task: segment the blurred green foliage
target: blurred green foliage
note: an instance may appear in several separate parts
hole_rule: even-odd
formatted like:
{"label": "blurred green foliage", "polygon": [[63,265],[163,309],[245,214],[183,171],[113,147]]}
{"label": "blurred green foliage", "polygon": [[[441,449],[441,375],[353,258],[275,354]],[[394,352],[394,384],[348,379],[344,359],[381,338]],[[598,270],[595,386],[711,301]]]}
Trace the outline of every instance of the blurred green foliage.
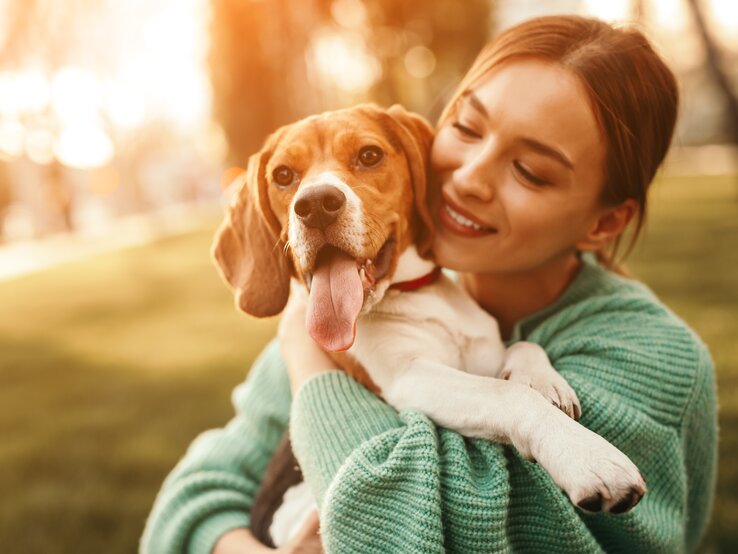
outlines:
{"label": "blurred green foliage", "polygon": [[[147,514],[163,479],[198,432],[224,423],[231,416],[230,390],[241,381],[254,357],[274,332],[275,320],[257,321],[236,313],[229,293],[214,271],[207,252],[213,228],[29,275],[0,285],[0,427],[4,439],[0,444],[0,552],[134,552]],[[715,552],[738,551],[738,466],[732,462],[738,452],[738,234],[738,204],[732,179],[716,177],[662,179],[655,186],[654,203],[645,239],[632,256],[630,268],[696,329],[711,348],[718,369],[721,427],[719,486],[707,548]]]}

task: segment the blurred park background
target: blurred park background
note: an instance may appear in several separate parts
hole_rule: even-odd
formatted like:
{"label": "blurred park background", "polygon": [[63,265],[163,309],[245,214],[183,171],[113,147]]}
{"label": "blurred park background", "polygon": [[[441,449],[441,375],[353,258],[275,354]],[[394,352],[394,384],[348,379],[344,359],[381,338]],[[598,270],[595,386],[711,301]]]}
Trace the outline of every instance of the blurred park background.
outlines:
{"label": "blurred park background", "polygon": [[738,3],[733,0],[64,0],[0,0],[0,430],[0,553],[134,553],[147,514],[164,477],[199,431],[225,423],[231,415],[230,390],[243,379],[254,357],[274,332],[275,320],[257,321],[237,314],[209,259],[208,246],[224,205],[227,185],[272,129],[308,114],[370,100],[386,105],[398,102],[433,119],[483,43],[499,30],[526,18],[549,13],[578,13],[636,25],[648,34],[679,76],[682,88],[682,113],[673,150],[654,187],[652,209],[645,238],[630,260],[630,269],[697,330],[711,348],[718,370],[721,433],[719,481],[711,528],[702,549],[706,552],[738,552],[738,101]]}

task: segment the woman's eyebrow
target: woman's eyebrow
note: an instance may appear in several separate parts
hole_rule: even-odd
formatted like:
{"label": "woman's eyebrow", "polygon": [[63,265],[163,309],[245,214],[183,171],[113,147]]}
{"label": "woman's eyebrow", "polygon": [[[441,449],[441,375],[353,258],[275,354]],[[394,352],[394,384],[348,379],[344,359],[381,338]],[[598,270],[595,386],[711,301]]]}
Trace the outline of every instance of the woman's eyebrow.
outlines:
{"label": "woman's eyebrow", "polygon": [[487,118],[489,118],[489,114],[483,104],[474,93],[473,91],[467,89],[462,95],[462,99],[466,99],[470,105],[478,111],[482,115]]}
{"label": "woman's eyebrow", "polygon": [[518,140],[527,146],[531,149],[541,154],[552,158],[559,162],[572,171],[574,171],[574,166],[570,159],[561,151],[556,148],[529,137],[522,137]]}
{"label": "woman's eyebrow", "polygon": [[[552,146],[529,137],[522,137],[518,140],[538,153],[552,158],[564,165],[569,170],[574,171],[574,166],[570,159],[560,150]],[[489,114],[485,107],[473,91],[467,90],[462,95],[462,99],[467,100],[469,105],[489,120]]]}

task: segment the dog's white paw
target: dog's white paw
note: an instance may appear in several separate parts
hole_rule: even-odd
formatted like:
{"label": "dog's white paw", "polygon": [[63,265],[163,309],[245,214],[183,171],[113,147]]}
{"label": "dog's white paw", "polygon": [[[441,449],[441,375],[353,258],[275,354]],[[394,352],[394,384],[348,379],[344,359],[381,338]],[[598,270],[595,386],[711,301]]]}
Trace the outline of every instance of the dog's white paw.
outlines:
{"label": "dog's white paw", "polygon": [[547,426],[550,431],[541,437],[533,456],[549,473],[557,484],[569,497],[574,505],[588,512],[598,512],[603,511],[617,514],[627,512],[635,506],[646,492],[646,484],[639,470],[627,456],[602,437],[556,412],[552,412],[557,420],[556,431],[550,432],[554,426]]}
{"label": "dog's white paw", "polygon": [[551,403],[575,420],[579,420],[581,413],[581,408],[579,400],[575,392],[563,377],[550,365],[544,369],[537,368],[533,365],[523,367],[519,367],[515,369],[506,369],[501,373],[500,378],[532,388],[542,395]]}

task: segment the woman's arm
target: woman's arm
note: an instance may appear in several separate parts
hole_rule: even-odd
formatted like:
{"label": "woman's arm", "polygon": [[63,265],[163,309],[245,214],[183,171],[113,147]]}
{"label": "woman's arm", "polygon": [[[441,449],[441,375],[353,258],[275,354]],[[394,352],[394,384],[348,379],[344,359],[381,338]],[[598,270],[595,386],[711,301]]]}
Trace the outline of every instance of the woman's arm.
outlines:
{"label": "woman's arm", "polygon": [[141,552],[155,554],[191,552],[209,553],[220,538],[230,530],[248,527],[250,506],[272,454],[287,427],[291,397],[286,370],[279,355],[279,348],[276,341],[268,345],[253,367],[246,382],[235,389],[233,396],[236,415],[224,428],[205,432],[193,442],[186,454],[166,479],[152,509],[141,542]]}
{"label": "woman's arm", "polygon": [[306,330],[306,316],[307,308],[304,298],[300,295],[293,294],[282,312],[277,333],[282,357],[289,373],[289,381],[293,395],[307,380],[316,375],[336,370],[337,366],[323,350],[315,343]]}
{"label": "woman's arm", "polygon": [[259,541],[249,529],[241,528],[237,528],[228,531],[218,539],[212,551],[212,554],[261,554],[274,553],[274,549],[266,546]]}
{"label": "woman's arm", "polygon": [[[278,330],[281,353],[288,371],[293,395],[297,394],[297,398],[309,398],[308,407],[298,410],[307,417],[300,418],[298,425],[310,425],[313,417],[320,419],[327,437],[336,437],[338,441],[310,448],[311,456],[299,460],[301,469],[319,504],[328,484],[349,454],[365,441],[388,429],[402,427],[402,422],[395,410],[337,368],[329,357],[313,340],[308,334],[305,327],[306,305],[300,298],[292,295],[282,315]],[[302,440],[313,441],[311,433],[296,433],[291,427],[290,436],[293,452],[297,455]],[[321,396],[324,389],[319,388],[318,397],[313,398],[310,392],[303,394],[296,392],[306,390],[311,391],[315,388],[310,385],[313,381],[331,384],[325,391],[328,397]],[[350,433],[335,432],[334,424]],[[361,416],[362,411],[366,413],[366,417]],[[357,413],[358,418],[350,416]]]}
{"label": "woman's arm", "polygon": [[[715,442],[715,409],[711,364],[701,345],[679,325],[648,317],[626,318],[621,314],[603,313],[590,317],[575,317],[566,332],[528,337],[546,347],[555,365],[575,388],[582,402],[584,425],[605,437],[630,456],[645,476],[650,489],[641,504],[626,515],[590,515],[576,510],[541,468],[520,458],[514,450],[479,440],[469,440],[447,430],[436,428],[425,416],[411,412],[400,415],[342,373],[322,372],[303,382],[293,405],[291,428],[293,447],[308,481],[319,500],[324,542],[328,551],[361,552],[470,551],[540,550],[570,552],[591,552],[606,549],[641,551],[681,551],[695,546],[704,527],[714,480]],[[622,319],[622,326],[614,330],[612,320]]]}
{"label": "woman's arm", "polygon": [[323,554],[323,550],[319,532],[319,520],[316,511],[307,518],[303,525],[287,543],[277,549],[273,549],[265,546],[247,529],[240,528],[229,531],[218,540],[212,553],[213,554]]}

